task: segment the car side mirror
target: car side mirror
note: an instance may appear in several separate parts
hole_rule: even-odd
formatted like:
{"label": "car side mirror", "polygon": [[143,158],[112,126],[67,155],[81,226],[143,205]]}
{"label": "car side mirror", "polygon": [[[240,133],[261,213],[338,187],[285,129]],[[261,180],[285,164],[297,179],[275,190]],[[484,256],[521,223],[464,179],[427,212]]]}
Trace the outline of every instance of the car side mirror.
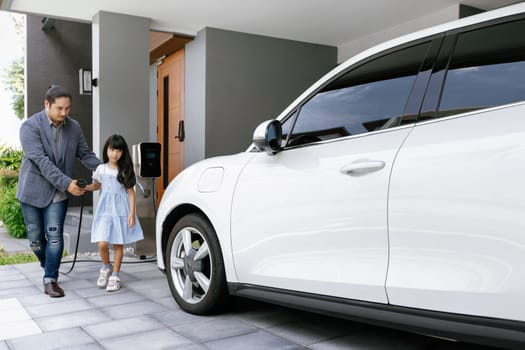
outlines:
{"label": "car side mirror", "polygon": [[263,151],[268,154],[272,155],[276,153],[281,150],[282,134],[282,127],[280,121],[274,119],[272,120],[268,120],[260,124],[255,130],[253,136],[253,143],[258,151]]}

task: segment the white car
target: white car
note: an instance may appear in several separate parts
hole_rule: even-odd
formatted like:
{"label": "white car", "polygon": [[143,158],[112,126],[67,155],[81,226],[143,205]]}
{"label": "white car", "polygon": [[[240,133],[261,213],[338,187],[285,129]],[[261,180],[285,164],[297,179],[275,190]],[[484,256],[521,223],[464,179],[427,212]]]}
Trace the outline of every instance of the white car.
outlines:
{"label": "white car", "polygon": [[229,296],[241,296],[430,335],[508,347],[525,347],[525,2],[420,31],[376,46],[344,62],[313,85],[275,119],[263,123],[255,130],[252,147],[240,154],[206,159],[182,171],[168,187],[159,206],[156,223],[158,267],[166,272],[172,294],[183,310],[198,314],[215,312],[227,304]]}

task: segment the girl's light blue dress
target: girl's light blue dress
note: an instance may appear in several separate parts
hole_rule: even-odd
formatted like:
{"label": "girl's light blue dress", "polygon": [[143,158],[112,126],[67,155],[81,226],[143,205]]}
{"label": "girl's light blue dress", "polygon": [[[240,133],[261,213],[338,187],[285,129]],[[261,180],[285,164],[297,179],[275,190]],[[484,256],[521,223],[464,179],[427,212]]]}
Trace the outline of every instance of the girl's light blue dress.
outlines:
{"label": "girl's light blue dress", "polygon": [[135,218],[135,225],[131,228],[128,227],[128,218],[130,210],[130,204],[127,192],[123,185],[117,181],[118,170],[109,168],[106,164],[101,164],[97,168],[93,175],[93,179],[101,183],[101,191],[98,204],[93,218],[91,236],[91,242],[107,241],[112,244],[129,244],[143,239],[143,232],[137,216]]}

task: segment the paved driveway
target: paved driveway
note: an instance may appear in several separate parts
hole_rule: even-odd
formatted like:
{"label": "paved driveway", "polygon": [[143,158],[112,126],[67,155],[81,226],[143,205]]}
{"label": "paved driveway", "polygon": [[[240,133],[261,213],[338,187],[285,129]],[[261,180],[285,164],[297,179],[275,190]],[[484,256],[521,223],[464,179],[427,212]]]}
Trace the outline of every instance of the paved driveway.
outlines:
{"label": "paved driveway", "polygon": [[[77,262],[72,274],[60,276],[60,283],[66,293],[65,298],[51,299],[42,293],[42,271],[37,263],[4,266],[0,266],[0,350],[18,350],[23,349],[40,350],[61,348],[68,349],[218,349],[232,350],[241,349],[313,349],[317,350],[346,349],[421,349],[441,350],[450,349],[488,349],[471,345],[454,343],[360,324],[243,299],[237,299],[230,312],[220,315],[204,317],[191,315],[181,311],[172,298],[164,275],[159,271],[154,263],[131,263],[123,265],[121,276],[123,287],[118,293],[108,293],[95,286],[99,266],[98,262]],[[63,265],[62,269],[66,272],[68,265]]]}

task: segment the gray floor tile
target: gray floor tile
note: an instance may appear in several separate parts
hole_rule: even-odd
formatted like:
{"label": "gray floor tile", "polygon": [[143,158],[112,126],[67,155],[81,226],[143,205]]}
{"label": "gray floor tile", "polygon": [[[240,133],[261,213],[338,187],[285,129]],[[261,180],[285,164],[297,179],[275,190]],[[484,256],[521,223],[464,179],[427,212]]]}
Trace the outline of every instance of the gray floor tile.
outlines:
{"label": "gray floor tile", "polygon": [[198,321],[178,326],[172,327],[176,332],[196,342],[201,343],[207,342],[218,339],[226,338],[248,333],[256,332],[258,329],[238,320],[231,319],[213,318],[215,319]]}
{"label": "gray floor tile", "polygon": [[11,270],[3,269],[5,270],[0,270],[0,283],[15,281],[20,280],[26,280],[25,276],[19,272],[15,270]]}
{"label": "gray floor tile", "polygon": [[63,281],[61,280],[60,279],[59,284],[65,291],[93,287],[91,288],[96,288],[96,277],[94,280],[80,279],[76,279],[67,281]]}
{"label": "gray floor tile", "polygon": [[26,307],[26,309],[32,317],[37,318],[55,315],[67,314],[68,313],[91,309],[93,307],[89,303],[82,299],[76,299],[68,300],[64,298],[59,298],[64,301],[52,303],[48,303],[39,305],[35,305]]}
{"label": "gray floor tile", "polygon": [[184,347],[194,345],[191,341],[183,337],[168,329],[163,329],[137,334],[130,336],[106,339],[99,342],[107,349],[115,350],[143,349],[153,350],[160,349],[184,349]]}
{"label": "gray floor tile", "polygon": [[6,281],[2,281],[2,283],[0,283],[0,290],[11,289],[28,287],[32,287],[33,283],[26,278],[22,278],[24,279],[10,280]]}
{"label": "gray floor tile", "polygon": [[234,313],[230,313],[233,317],[237,317],[250,324],[263,329],[273,327],[284,324],[295,322],[302,319],[305,313],[289,309],[269,308],[267,304],[262,304],[261,309],[257,310],[235,311]]}
{"label": "gray floor tile", "polygon": [[110,318],[100,310],[95,309],[91,310],[80,311],[46,317],[36,318],[34,320],[43,331],[50,331],[62,329],[79,327],[94,324],[110,321]]}
{"label": "gray floor tile", "polygon": [[276,350],[293,350],[301,348],[296,344],[280,337],[261,331],[256,332],[228,338],[212,341],[204,344],[210,349],[215,350],[269,350],[267,349]]}
{"label": "gray floor tile", "polygon": [[35,306],[47,304],[60,303],[69,300],[79,299],[79,296],[75,293],[69,292],[62,298],[51,298],[47,295],[42,292],[40,292],[37,294],[21,296],[17,298],[24,307]]}
{"label": "gray floor tile", "polygon": [[104,312],[114,319],[118,319],[131,317],[136,316],[151,314],[159,312],[163,312],[165,310],[163,306],[154,302],[150,301],[142,301],[140,302],[130,303],[121,305],[111,306],[104,309]]}
{"label": "gray floor tile", "polygon": [[151,317],[157,320],[163,324],[170,327],[201,321],[205,320],[214,319],[210,316],[205,316],[193,315],[185,312],[181,310],[175,310],[173,311],[168,311],[157,313],[152,314]]}
{"label": "gray floor tile", "polygon": [[94,341],[86,332],[79,328],[70,329],[43,333],[38,335],[29,336],[7,340],[7,343],[10,350],[36,350],[34,349],[43,350],[54,349],[62,347],[65,348],[69,348],[86,344],[94,343]]}
{"label": "gray floor tile", "polygon": [[[310,349],[317,350],[369,349],[382,350],[413,350],[424,349],[434,341],[430,338],[414,336],[410,335],[409,337],[404,333],[386,330],[372,327],[373,328],[364,328],[349,335],[320,342],[309,346]],[[374,336],[374,332],[382,335],[380,337]]]}
{"label": "gray floor tile", "polygon": [[141,301],[145,298],[139,294],[134,292],[126,291],[121,290],[120,292],[116,293],[115,292],[109,293],[104,291],[106,295],[102,295],[88,298],[88,302],[98,307],[104,307]]}
{"label": "gray floor tile", "polygon": [[17,270],[27,272],[34,271],[38,271],[42,272],[43,270],[40,266],[38,262],[32,262],[34,263],[21,264],[13,265]]}
{"label": "gray floor tile", "polygon": [[29,286],[29,287],[18,288],[6,289],[0,289],[0,298],[9,298],[14,297],[18,298],[20,297],[38,294],[42,294],[42,291],[37,288],[38,287],[33,286]]}
{"label": "gray floor tile", "polygon": [[55,349],[57,350],[106,350],[100,344],[96,343],[90,343],[88,344],[84,344],[76,346],[68,346]]}
{"label": "gray floor tile", "polygon": [[87,288],[83,288],[75,289],[75,293],[77,293],[80,297],[87,298],[93,297],[96,296],[107,296],[108,294],[104,288],[99,288],[95,285],[92,284],[92,285]]}
{"label": "gray floor tile", "polygon": [[109,338],[122,337],[158,329],[166,329],[165,326],[151,318],[146,316],[142,316],[140,317],[130,318],[126,319],[112,320],[84,327],[85,330],[96,339],[99,340]]}
{"label": "gray floor tile", "polygon": [[[4,341],[0,341],[0,350],[9,350],[9,349],[6,342]],[[0,272],[1,274],[1,270]]]}
{"label": "gray floor tile", "polygon": [[164,306],[168,309],[173,310],[181,310],[180,308],[170,293],[170,295],[166,297],[156,298],[156,302],[163,305]]}
{"label": "gray floor tile", "polygon": [[165,277],[158,276],[153,278],[130,281],[127,283],[127,287],[134,290],[139,292],[142,291],[147,291],[153,289],[158,289],[169,290],[169,287]]}
{"label": "gray floor tile", "polygon": [[310,317],[302,320],[283,324],[265,329],[269,332],[290,340],[301,345],[306,346],[348,334],[352,330],[347,327],[354,324],[348,322],[320,316],[315,314],[314,317]]}

